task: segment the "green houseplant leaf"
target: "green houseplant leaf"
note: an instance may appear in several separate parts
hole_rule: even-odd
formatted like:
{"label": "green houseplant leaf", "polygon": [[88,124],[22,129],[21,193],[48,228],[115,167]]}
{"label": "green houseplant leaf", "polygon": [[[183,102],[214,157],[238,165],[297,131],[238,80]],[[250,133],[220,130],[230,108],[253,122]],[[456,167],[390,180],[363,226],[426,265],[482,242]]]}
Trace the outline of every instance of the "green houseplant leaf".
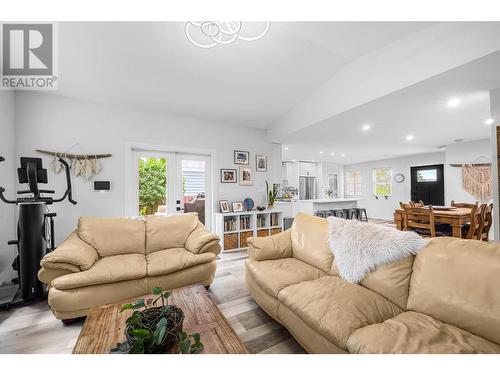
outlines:
{"label": "green houseplant leaf", "polygon": [[134,305],[129,303],[127,304],[122,305],[121,310],[120,308],[120,313],[124,311],[129,309],[133,309]]}
{"label": "green houseplant leaf", "polygon": [[149,330],[141,328],[139,328],[131,331],[131,334],[136,338],[141,339],[145,339],[150,337],[151,336],[151,332]]}
{"label": "green houseplant leaf", "polygon": [[180,346],[180,352],[183,354],[189,354],[190,352],[190,350],[191,344],[189,339],[184,339],[186,340],[181,341]]}
{"label": "green houseplant leaf", "polygon": [[163,292],[162,288],[158,287],[154,287],[152,290],[152,294],[154,295],[158,295],[162,293]]}
{"label": "green houseplant leaf", "polygon": [[153,343],[157,345],[159,345],[162,343],[165,336],[166,331],[168,323],[167,319],[163,316],[157,324],[156,329],[153,335]]}

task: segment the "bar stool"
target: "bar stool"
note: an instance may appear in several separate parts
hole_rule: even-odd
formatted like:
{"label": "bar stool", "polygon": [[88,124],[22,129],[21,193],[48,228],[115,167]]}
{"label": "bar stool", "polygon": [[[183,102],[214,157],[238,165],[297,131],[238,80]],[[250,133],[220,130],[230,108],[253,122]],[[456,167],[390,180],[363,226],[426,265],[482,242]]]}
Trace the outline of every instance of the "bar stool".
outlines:
{"label": "bar stool", "polygon": [[316,210],[315,216],[321,217],[323,218],[327,218],[329,215],[330,211],[328,210],[318,210],[317,212]]}
{"label": "bar stool", "polygon": [[331,211],[330,209],[331,216],[337,217],[340,218],[344,218],[344,211],[341,209],[332,209]]}
{"label": "bar stool", "polygon": [[365,208],[356,208],[356,217],[359,221],[363,221],[368,222],[368,220],[367,213]]}
{"label": "bar stool", "polygon": [[343,209],[344,218],[352,220],[353,219],[357,219],[357,213],[355,208],[347,208]]}

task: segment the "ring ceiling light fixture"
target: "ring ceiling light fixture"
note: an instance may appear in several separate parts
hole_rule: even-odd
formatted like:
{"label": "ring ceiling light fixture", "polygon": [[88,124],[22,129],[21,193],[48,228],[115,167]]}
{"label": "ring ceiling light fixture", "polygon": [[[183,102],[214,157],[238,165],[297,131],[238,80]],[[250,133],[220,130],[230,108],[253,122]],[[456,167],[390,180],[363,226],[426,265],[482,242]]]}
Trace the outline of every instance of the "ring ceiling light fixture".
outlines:
{"label": "ring ceiling light fixture", "polygon": [[211,48],[220,45],[225,45],[233,43],[237,40],[250,41],[258,40],[266,35],[270,28],[270,22],[254,22],[244,23],[240,21],[191,21],[186,23],[185,28],[185,32],[186,36],[191,43],[201,48]]}

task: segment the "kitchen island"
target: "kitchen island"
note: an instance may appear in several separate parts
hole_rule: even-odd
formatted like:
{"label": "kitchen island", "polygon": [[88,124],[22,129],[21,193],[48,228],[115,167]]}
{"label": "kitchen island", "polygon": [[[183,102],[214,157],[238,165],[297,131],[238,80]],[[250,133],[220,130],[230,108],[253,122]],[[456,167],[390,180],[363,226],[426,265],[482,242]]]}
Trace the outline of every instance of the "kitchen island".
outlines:
{"label": "kitchen island", "polygon": [[286,201],[276,201],[274,205],[276,209],[278,209],[283,212],[283,216],[287,218],[293,218],[296,214],[300,212],[312,215],[319,210],[326,210],[350,208],[354,208],[358,206],[358,202],[362,198],[333,198],[331,199],[319,199],[299,200],[301,199]]}

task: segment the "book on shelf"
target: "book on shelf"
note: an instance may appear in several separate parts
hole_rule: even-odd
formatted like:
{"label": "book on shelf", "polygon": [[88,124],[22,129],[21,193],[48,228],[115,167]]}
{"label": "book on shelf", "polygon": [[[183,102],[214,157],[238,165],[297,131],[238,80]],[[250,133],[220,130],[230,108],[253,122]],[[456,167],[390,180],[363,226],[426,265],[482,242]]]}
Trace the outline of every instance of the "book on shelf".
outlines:
{"label": "book on shelf", "polygon": [[240,230],[245,230],[250,229],[250,216],[241,216],[240,219]]}
{"label": "book on shelf", "polygon": [[279,214],[277,213],[271,213],[270,216],[270,226],[272,227],[276,226],[280,226],[279,221]]}
{"label": "book on shelf", "polygon": [[232,218],[229,218],[224,220],[224,230],[225,232],[236,231],[237,229],[236,223],[236,219]]}
{"label": "book on shelf", "polygon": [[266,219],[265,215],[258,215],[257,218],[257,225],[260,229],[261,228],[266,226]]}

